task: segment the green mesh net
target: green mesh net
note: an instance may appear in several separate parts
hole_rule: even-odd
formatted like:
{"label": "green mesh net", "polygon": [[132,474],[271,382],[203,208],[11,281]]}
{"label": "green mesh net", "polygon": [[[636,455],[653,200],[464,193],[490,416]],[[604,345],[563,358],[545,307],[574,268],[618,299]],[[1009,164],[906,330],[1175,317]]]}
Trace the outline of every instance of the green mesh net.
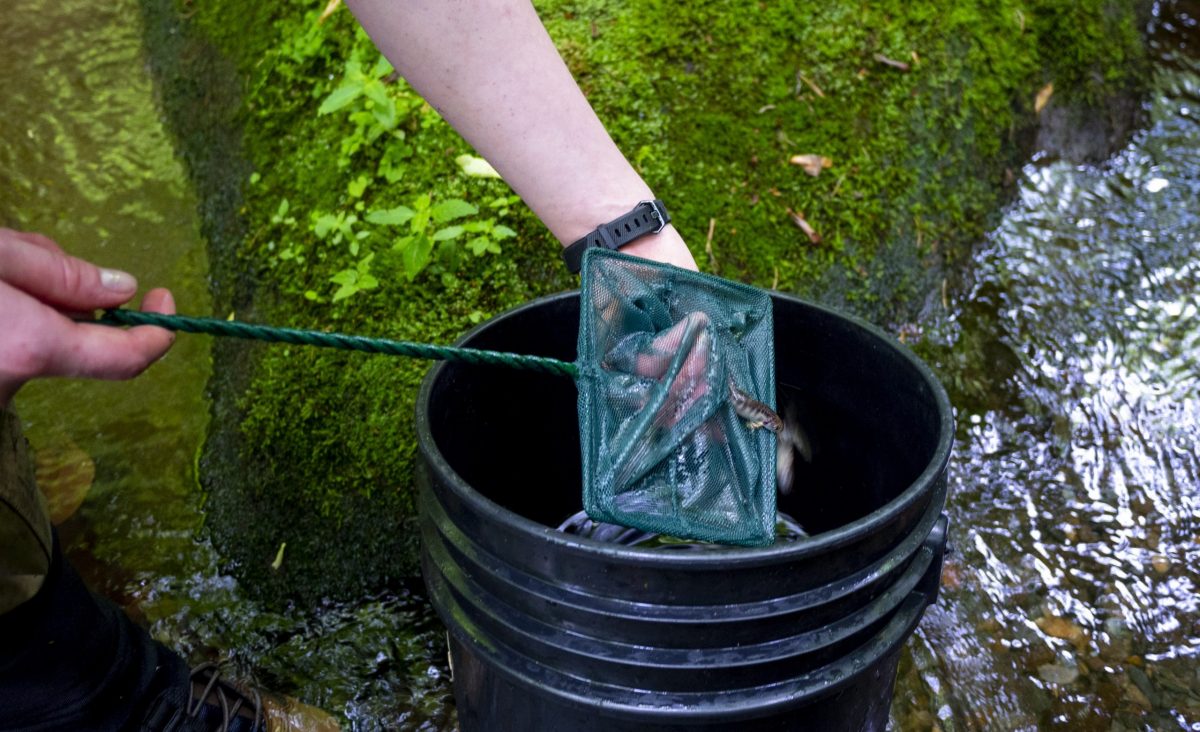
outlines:
{"label": "green mesh net", "polygon": [[775,401],[774,352],[771,300],[765,292],[742,284],[594,247],[584,255],[578,359],[579,418],[582,450],[584,507],[590,518],[672,536],[737,545],[764,546],[774,542],[776,520],[775,435],[755,419],[756,407],[773,409]]}

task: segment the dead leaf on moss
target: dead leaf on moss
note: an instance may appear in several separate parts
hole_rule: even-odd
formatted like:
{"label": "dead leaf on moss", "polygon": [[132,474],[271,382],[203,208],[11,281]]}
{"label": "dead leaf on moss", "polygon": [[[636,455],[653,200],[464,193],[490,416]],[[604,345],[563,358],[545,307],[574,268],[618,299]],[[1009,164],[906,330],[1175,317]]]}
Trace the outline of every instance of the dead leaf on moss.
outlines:
{"label": "dead leaf on moss", "polygon": [[1050,99],[1054,91],[1054,86],[1052,82],[1045,85],[1037,94],[1035,100],[1035,113],[1040,114]]}
{"label": "dead leaf on moss", "polygon": [[791,157],[789,161],[790,163],[801,166],[807,174],[814,177],[819,175],[821,170],[831,168],[833,163],[831,159],[827,157],[815,154],[800,154]]}
{"label": "dead leaf on moss", "polygon": [[807,236],[812,244],[818,244],[822,241],[818,232],[807,222],[802,213],[794,211],[788,207],[787,213],[797,227],[799,227]]}

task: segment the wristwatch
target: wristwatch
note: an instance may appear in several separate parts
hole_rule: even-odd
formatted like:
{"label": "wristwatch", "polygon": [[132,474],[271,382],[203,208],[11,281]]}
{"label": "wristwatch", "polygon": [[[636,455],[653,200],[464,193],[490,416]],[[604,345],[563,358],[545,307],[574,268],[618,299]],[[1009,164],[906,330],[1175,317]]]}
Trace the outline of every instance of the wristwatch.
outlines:
{"label": "wristwatch", "polygon": [[641,201],[629,212],[597,228],[588,234],[564,248],[562,255],[568,270],[573,273],[580,272],[584,252],[590,247],[599,246],[612,250],[616,250],[647,234],[657,234],[672,220],[661,199]]}

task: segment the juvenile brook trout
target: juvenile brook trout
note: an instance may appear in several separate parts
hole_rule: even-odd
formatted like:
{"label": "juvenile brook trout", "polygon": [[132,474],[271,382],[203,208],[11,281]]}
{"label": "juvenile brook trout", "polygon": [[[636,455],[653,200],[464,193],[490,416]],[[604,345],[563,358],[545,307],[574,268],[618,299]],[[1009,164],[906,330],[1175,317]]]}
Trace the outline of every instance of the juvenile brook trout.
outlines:
{"label": "juvenile brook trout", "polygon": [[777,413],[736,386],[731,378],[729,382],[730,394],[730,402],[738,416],[742,418],[750,429],[766,428],[776,435],[777,451],[776,462],[777,486],[780,493],[786,495],[791,492],[794,475],[795,461],[797,453],[806,462],[811,462],[811,447],[808,437],[799,424],[794,411],[790,409],[785,410],[785,418],[781,419]]}

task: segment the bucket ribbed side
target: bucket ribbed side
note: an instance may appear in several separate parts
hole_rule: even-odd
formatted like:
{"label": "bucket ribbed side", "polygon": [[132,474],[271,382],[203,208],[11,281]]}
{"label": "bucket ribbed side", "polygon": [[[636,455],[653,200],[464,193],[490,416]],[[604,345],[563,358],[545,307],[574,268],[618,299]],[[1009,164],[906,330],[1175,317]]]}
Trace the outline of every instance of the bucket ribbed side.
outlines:
{"label": "bucket ribbed side", "polygon": [[[422,569],[432,602],[449,629],[460,723],[464,732],[502,728],[510,730],[797,729],[884,729],[899,649],[936,595],[945,543],[945,471],[953,429],[948,400],[927,367],[873,327],[821,307],[775,295],[777,373],[781,383],[798,384],[810,424],[821,430],[808,485],[826,492],[790,497],[790,509],[804,512],[818,533],[810,539],[759,549],[732,548],[686,552],[619,546],[557,532],[550,527],[579,507],[578,448],[570,386],[518,374],[447,365],[432,370],[418,399],[417,427],[421,456]],[[578,315],[578,297],[568,293],[532,303],[488,322],[462,341],[471,347],[516,350],[570,360]]]}

